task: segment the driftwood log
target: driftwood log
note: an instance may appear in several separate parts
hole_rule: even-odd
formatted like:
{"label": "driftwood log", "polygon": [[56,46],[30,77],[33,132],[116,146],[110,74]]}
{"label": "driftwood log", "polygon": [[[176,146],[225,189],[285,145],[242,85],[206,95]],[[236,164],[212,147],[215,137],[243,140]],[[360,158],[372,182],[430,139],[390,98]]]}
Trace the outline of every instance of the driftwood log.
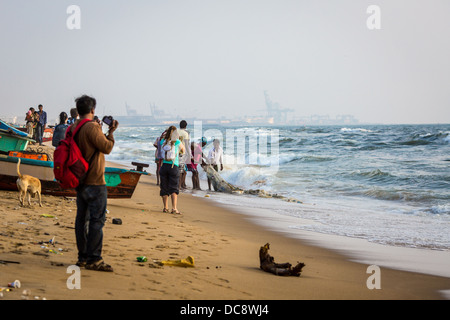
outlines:
{"label": "driftwood log", "polygon": [[270,248],[270,244],[268,243],[261,247],[259,252],[260,260],[260,268],[265,271],[276,275],[283,276],[300,276],[302,269],[305,265],[304,263],[298,263],[293,269],[291,263],[275,263],[274,258],[268,252]]}

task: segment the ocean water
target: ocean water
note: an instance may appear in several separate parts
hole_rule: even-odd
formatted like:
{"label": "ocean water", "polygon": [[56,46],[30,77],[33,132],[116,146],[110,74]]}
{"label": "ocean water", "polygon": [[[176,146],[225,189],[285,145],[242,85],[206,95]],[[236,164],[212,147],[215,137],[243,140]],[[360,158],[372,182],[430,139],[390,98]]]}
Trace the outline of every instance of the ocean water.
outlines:
{"label": "ocean water", "polygon": [[[288,218],[290,223],[284,226],[290,232],[310,232],[364,239],[370,242],[398,247],[429,249],[447,252],[450,248],[450,125],[362,125],[356,126],[255,127],[214,127],[208,126],[189,128],[195,141],[205,135],[210,142],[214,137],[221,140],[225,154],[225,169],[220,173],[228,182],[245,189],[260,189],[299,200],[303,203],[289,203],[279,199],[267,199],[249,195],[231,195],[212,193],[210,198],[225,204],[250,208],[256,216],[260,210],[274,222]],[[116,146],[107,160],[129,165],[132,160],[151,164],[150,173],[155,171],[153,142],[165,128],[161,126],[143,127],[120,127],[116,133]],[[207,189],[205,174],[201,171],[202,188]],[[211,142],[205,149],[211,148]],[[186,180],[190,181],[190,172]],[[203,192],[196,196],[204,196]]]}

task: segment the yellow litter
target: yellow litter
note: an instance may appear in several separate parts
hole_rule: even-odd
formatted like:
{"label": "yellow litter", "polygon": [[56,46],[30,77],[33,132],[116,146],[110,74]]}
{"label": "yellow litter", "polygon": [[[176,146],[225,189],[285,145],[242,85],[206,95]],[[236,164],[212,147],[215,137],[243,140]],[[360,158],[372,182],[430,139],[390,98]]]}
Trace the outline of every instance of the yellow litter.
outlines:
{"label": "yellow litter", "polygon": [[170,266],[189,267],[194,267],[194,259],[192,256],[188,256],[186,259],[176,260],[169,260],[161,261],[161,264],[164,265]]}
{"label": "yellow litter", "polygon": [[48,218],[57,218],[53,215],[47,214],[41,214],[41,217]]}

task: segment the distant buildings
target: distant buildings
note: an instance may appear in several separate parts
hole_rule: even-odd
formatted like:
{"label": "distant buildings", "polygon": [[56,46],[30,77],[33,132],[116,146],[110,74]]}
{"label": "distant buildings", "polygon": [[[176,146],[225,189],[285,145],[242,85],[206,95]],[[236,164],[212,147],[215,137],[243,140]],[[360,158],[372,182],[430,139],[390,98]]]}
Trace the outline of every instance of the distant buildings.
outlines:
{"label": "distant buildings", "polygon": [[347,125],[358,124],[359,122],[354,116],[350,115],[339,115],[334,118],[332,118],[328,115],[310,115],[312,116],[304,117],[298,117],[293,121],[299,124],[310,125]]}
{"label": "distant buildings", "polygon": [[[141,114],[127,104],[125,104],[126,116],[112,116],[123,126],[178,125],[180,120],[183,119],[191,123],[195,121],[201,121],[207,125],[238,126],[244,126],[248,125],[257,126],[277,126],[290,125],[294,126],[299,125],[354,125],[360,123],[353,115],[339,115],[333,118],[328,115],[319,115],[315,114],[308,116],[295,116],[293,109],[282,108],[277,102],[272,101],[267,91],[264,91],[265,105],[265,112],[259,115],[246,115],[242,114],[230,119],[223,116],[216,118],[210,118],[200,117],[193,115],[186,117],[186,115],[181,115],[167,114],[164,110],[157,107],[154,103],[150,105],[150,114]],[[20,118],[14,117],[2,119],[13,124],[24,122]]]}
{"label": "distant buildings", "polygon": [[267,91],[264,91],[265,105],[265,112],[261,115],[240,115],[234,118],[230,119],[224,117],[212,118],[202,118],[195,116],[178,116],[166,114],[164,110],[160,109],[154,104],[150,105],[151,115],[146,115],[140,114],[135,110],[126,104],[126,109],[127,115],[114,117],[123,125],[132,126],[155,125],[178,125],[181,118],[191,123],[195,121],[201,121],[207,125],[237,126],[242,125],[260,125],[269,126],[292,125],[347,125],[358,124],[358,120],[351,115],[339,115],[332,119],[329,115],[315,115],[299,117],[294,116],[294,110],[281,107],[277,102],[272,101]]}

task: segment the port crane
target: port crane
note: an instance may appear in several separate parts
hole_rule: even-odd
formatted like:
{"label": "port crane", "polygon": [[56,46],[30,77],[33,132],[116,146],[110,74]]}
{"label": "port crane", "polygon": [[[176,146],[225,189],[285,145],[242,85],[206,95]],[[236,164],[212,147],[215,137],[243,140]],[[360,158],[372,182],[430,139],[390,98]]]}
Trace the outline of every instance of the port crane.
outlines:
{"label": "port crane", "polygon": [[273,118],[273,123],[276,124],[287,124],[287,117],[288,113],[293,112],[294,112],[294,110],[285,108],[281,108],[279,104],[275,102],[272,101],[267,91],[268,90],[264,90],[265,101],[266,105],[267,114],[269,118]]}

